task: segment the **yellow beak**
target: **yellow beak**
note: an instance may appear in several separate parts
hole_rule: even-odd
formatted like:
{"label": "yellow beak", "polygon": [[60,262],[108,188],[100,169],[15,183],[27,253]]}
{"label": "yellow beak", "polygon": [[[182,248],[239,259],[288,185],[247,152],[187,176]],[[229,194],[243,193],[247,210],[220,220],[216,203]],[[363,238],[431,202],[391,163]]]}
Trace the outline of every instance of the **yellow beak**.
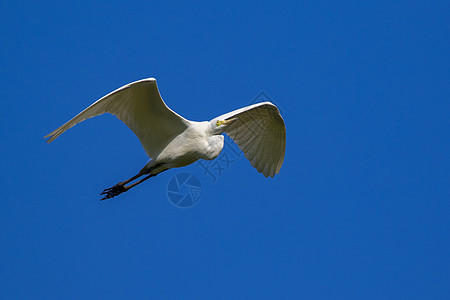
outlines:
{"label": "yellow beak", "polygon": [[232,123],[238,119],[239,118],[231,118],[233,119],[224,120],[223,123],[224,125],[228,125]]}

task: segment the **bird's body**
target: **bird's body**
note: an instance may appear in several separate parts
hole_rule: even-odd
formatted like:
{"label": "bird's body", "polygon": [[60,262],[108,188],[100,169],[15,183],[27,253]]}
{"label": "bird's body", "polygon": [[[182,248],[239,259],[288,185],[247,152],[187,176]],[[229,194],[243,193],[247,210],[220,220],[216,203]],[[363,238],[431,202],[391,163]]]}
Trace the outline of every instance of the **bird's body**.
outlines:
{"label": "bird's body", "polygon": [[[46,136],[49,143],[74,125],[87,119],[105,113],[111,113],[120,119],[136,134],[149,157],[152,158],[137,175],[106,190],[102,194],[107,195],[101,200],[111,198],[154,176],[168,169],[186,166],[200,159],[209,160],[215,159],[223,149],[224,143],[224,137],[221,133],[227,133],[238,145],[255,168],[266,176],[273,176],[278,173],[284,160],[285,144],[285,129],[284,122],[276,106],[269,102],[260,103],[236,110],[208,121],[200,122],[190,121],[182,117],[166,106],[159,93],[155,79],[151,78],[131,83],[101,98],[72,119]],[[143,179],[127,186],[127,184],[145,175]]]}
{"label": "bird's body", "polygon": [[214,135],[209,132],[210,124],[209,122],[195,122],[191,121],[191,125],[182,133],[173,139],[151,162],[156,165],[159,164],[163,164],[169,168],[182,167],[193,163],[199,159],[212,160],[216,158],[220,153],[224,144],[224,135]]}

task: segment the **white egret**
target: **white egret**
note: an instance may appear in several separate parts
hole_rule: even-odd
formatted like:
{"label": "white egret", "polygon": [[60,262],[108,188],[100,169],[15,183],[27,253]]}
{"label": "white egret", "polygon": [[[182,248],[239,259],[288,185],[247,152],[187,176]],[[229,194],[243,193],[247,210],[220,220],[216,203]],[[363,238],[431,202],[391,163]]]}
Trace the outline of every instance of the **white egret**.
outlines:
{"label": "white egret", "polygon": [[[269,101],[252,105],[236,110],[204,122],[189,121],[167,107],[160,95],[155,78],[148,78],[131,83],[114,91],[95,102],[72,119],[46,136],[47,142],[51,142],[71,127],[89,118],[106,113],[113,114],[130,128],[138,138],[151,160],[142,168],[138,174],[103,191],[100,195],[106,195],[101,200],[108,199],[118,195],[152,177],[171,168],[182,167],[191,164],[200,159],[213,160],[219,155],[224,145],[224,137],[222,133],[228,134],[236,143],[253,166],[266,177],[278,174],[283,163],[285,151],[286,132],[284,122],[277,107]],[[127,184],[145,175],[142,179],[131,184]]]}

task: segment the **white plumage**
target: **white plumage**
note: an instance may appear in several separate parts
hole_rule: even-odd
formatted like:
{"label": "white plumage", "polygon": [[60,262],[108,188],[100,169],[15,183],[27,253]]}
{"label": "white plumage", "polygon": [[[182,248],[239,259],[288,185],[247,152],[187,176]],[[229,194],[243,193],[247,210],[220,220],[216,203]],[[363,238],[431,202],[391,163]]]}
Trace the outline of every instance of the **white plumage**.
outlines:
{"label": "white plumage", "polygon": [[[48,144],[71,127],[89,118],[106,113],[112,114],[122,121],[133,131],[140,141],[147,154],[152,160],[135,176],[110,188],[103,191],[104,199],[111,198],[150,178],[170,168],[186,166],[200,159],[212,160],[218,156],[223,148],[224,140],[222,133],[228,134],[236,143],[255,168],[266,177],[278,174],[284,160],[286,133],[284,122],[276,106],[269,102],[259,103],[236,110],[204,122],[189,121],[167,107],[160,95],[154,78],[148,78],[128,84],[114,91],[98,100],[72,119],[46,136]],[[125,186],[130,182],[144,175],[148,176],[132,184]]]}

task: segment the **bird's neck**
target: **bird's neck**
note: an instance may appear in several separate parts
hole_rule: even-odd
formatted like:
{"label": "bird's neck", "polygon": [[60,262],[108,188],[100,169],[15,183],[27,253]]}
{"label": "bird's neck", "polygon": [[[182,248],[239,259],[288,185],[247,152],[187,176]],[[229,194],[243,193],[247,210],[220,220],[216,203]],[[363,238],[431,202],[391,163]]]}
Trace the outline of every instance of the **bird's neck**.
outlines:
{"label": "bird's neck", "polygon": [[219,155],[223,148],[224,144],[224,136],[222,135],[211,135],[213,136],[209,137],[207,150],[205,154],[205,158],[204,159],[208,160],[212,160],[216,158]]}

